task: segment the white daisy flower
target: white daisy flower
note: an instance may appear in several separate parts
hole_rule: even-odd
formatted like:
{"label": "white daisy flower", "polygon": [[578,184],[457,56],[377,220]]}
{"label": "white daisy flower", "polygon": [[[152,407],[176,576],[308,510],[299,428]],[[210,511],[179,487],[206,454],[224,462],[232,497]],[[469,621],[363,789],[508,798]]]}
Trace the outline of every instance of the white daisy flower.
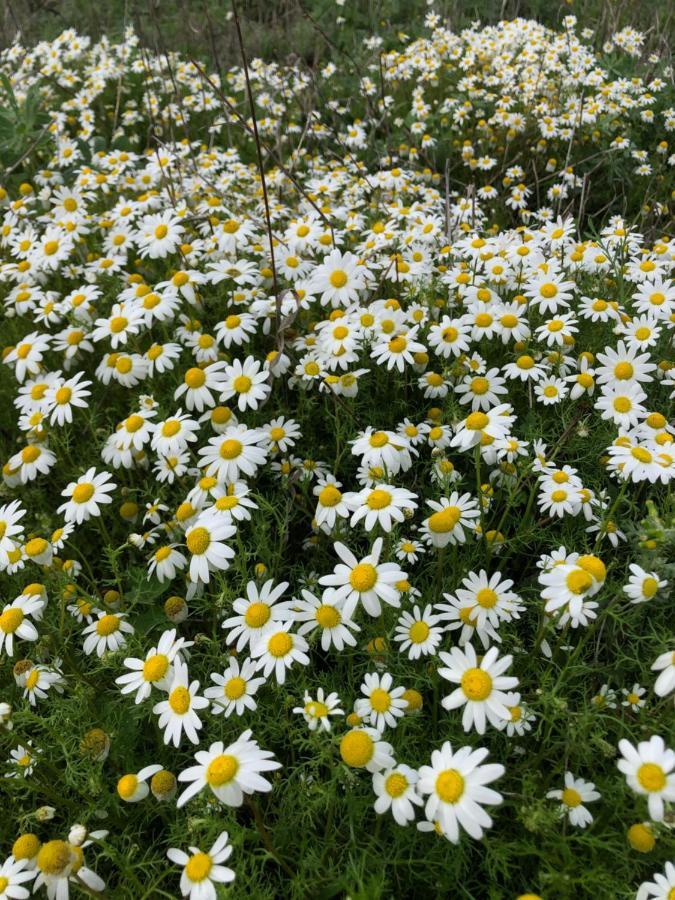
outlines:
{"label": "white daisy flower", "polygon": [[241,807],[245,795],[250,795],[256,792],[269,792],[273,785],[260,773],[278,770],[282,765],[273,758],[272,752],[261,749],[256,741],[251,739],[252,734],[251,730],[245,730],[240,736],[237,741],[226,747],[223,742],[215,742],[211,744],[208,751],[199,751],[194,755],[197,764],[179,773],[178,782],[191,782],[178,798],[177,805],[180,808],[203,789],[208,786],[220,802],[230,807]]}
{"label": "white daisy flower", "polygon": [[207,853],[194,846],[189,846],[190,856],[178,848],[169,848],[167,855],[168,859],[182,867],[180,886],[181,895],[192,900],[217,900],[217,885],[232,883],[235,878],[235,872],[222,864],[229,859],[233,848],[228,843],[228,831],[222,831]]}
{"label": "white daisy flower", "polygon": [[576,777],[569,770],[564,777],[564,789],[558,789],[550,791],[546,794],[547,798],[560,800],[560,816],[567,815],[568,819],[573,826],[584,828],[593,821],[593,817],[584,804],[599,799],[601,795],[595,790],[595,786],[592,782],[588,782]]}
{"label": "white daisy flower", "polygon": [[506,692],[518,686],[518,678],[503,674],[512,663],[512,656],[506,655],[500,659],[497,647],[491,647],[479,663],[474,649],[471,644],[466,644],[463,651],[454,646],[449,653],[439,652],[439,658],[447,667],[438,670],[440,676],[459,685],[453,692],[442,699],[441,703],[444,709],[449,710],[464,706],[462,722],[465,732],[475,728],[479,734],[485,734],[486,720],[495,727],[499,727],[502,721],[511,718],[506,703],[508,697]]}

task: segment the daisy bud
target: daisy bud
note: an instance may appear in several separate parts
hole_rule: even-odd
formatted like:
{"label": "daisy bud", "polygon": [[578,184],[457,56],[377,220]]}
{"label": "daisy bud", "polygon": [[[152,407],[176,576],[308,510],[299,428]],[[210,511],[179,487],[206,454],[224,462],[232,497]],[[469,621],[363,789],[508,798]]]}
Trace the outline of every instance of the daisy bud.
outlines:
{"label": "daisy bud", "polygon": [[37,810],[35,815],[38,822],[45,822],[49,821],[54,818],[56,810],[54,807],[44,805]]}
{"label": "daisy bud", "polygon": [[103,594],[103,603],[108,607],[115,609],[120,606],[122,597],[118,590],[110,589]]}
{"label": "daisy bud", "polygon": [[423,697],[417,690],[410,688],[405,690],[402,696],[402,699],[406,700],[408,705],[404,710],[404,715],[412,715],[420,711],[423,706]]}
{"label": "daisy bud", "polygon": [[180,624],[188,617],[188,609],[187,604],[184,599],[178,596],[171,596],[166,601],[164,605],[164,610],[165,614],[170,621],[175,624]]}
{"label": "daisy bud", "polygon": [[106,733],[100,728],[94,728],[87,732],[82,739],[80,745],[80,750],[83,755],[89,757],[95,761],[104,761],[107,757],[109,753],[111,744],[110,739]]}
{"label": "daisy bud", "polygon": [[167,770],[163,769],[155,774],[152,778],[150,784],[150,789],[155,799],[161,802],[170,801],[175,796],[177,789],[177,781],[175,776]]}
{"label": "daisy bud", "polygon": [[23,659],[16,662],[13,668],[13,673],[15,681],[18,687],[21,688],[25,687],[25,683],[26,673],[30,671],[33,667],[33,663],[28,659]]}
{"label": "daisy bud", "polygon": [[648,853],[652,851],[656,842],[653,831],[649,823],[635,823],[627,830],[627,839],[630,846],[635,850],[641,853]]}
{"label": "daisy bud", "polygon": [[4,727],[7,731],[12,730],[14,724],[11,722],[12,710],[11,705],[3,701],[0,705],[0,727]]}
{"label": "daisy bud", "polygon": [[80,824],[76,824],[69,830],[68,839],[69,843],[76,846],[81,846],[86,839],[88,833],[86,827]]}
{"label": "daisy bud", "polygon": [[138,505],[132,501],[126,501],[121,504],[118,511],[121,518],[130,522],[134,522],[138,515],[139,509]]}

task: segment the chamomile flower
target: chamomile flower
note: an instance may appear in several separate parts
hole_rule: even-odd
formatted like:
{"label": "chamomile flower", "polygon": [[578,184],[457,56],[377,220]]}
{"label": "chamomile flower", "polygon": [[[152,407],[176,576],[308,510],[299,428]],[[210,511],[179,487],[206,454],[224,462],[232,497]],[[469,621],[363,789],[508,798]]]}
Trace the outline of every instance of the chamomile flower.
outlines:
{"label": "chamomile flower", "polygon": [[175,629],[169,629],[162,634],[156,646],[147,651],[145,659],[127,657],[124,661],[125,667],[131,671],[118,677],[114,682],[120,686],[121,694],[126,694],[136,692],[135,703],[138,704],[149,697],[153,687],[163,691],[168,691],[173,676],[172,664],[181,651],[193,645],[181,637],[177,638]]}
{"label": "chamomile flower", "polygon": [[371,531],[377,524],[386,532],[390,532],[396,523],[400,524],[417,508],[416,495],[407,489],[399,488],[386,484],[379,484],[374,488],[366,488],[359,492],[349,496],[347,503],[353,511],[350,523],[353,528],[358,522],[363,521],[365,531]]}
{"label": "chamomile flower", "polygon": [[124,774],[117,782],[117,792],[120,799],[127,803],[135,803],[139,802],[147,797],[150,791],[147,781],[158,772],[162,769],[161,765],[155,764],[144,767],[137,773]]}
{"label": "chamomile flower", "polygon": [[236,651],[240,652],[248,645],[253,646],[270,622],[287,621],[290,617],[289,606],[285,603],[278,602],[288,587],[288,582],[282,582],[276,585],[270,578],[259,588],[255,581],[249,581],[246,586],[246,598],[238,598],[233,601],[232,610],[235,615],[227,617],[222,623],[222,628],[227,631],[226,641],[230,644],[236,642]]}
{"label": "chamomile flower", "polygon": [[57,512],[63,514],[65,521],[80,524],[90,519],[101,515],[101,507],[113,502],[110,493],[116,489],[115,483],[110,480],[111,476],[107,471],[97,473],[93,466],[75,481],[68,484],[61,494],[62,497],[67,498],[65,503],[58,507]]}
{"label": "chamomile flower", "polygon": [[82,633],[85,638],[83,648],[85,654],[89,655],[95,652],[100,659],[106,651],[114,652],[126,645],[126,635],[134,634],[134,627],[124,618],[126,613],[109,613],[101,612],[96,620],[86,627]]}
{"label": "chamomile flower", "polygon": [[632,604],[638,604],[648,602],[654,599],[663,588],[667,587],[668,583],[666,579],[660,579],[656,572],[648,572],[638,565],[633,563],[629,567],[631,574],[627,583],[622,589],[625,594],[629,597]]}
{"label": "chamomile flower", "polygon": [[560,801],[560,816],[566,816],[572,825],[583,829],[593,821],[593,817],[584,804],[599,799],[601,795],[595,789],[594,784],[575,777],[569,770],[564,777],[564,789],[551,790],[545,796],[550,799],[556,799]]}
{"label": "chamomile flower", "polygon": [[308,644],[302,636],[291,631],[292,622],[270,622],[263,630],[252,645],[251,650],[252,657],[257,659],[257,668],[262,671],[265,678],[273,673],[278,684],[284,684],[286,677],[286,671],[296,662],[305,666],[309,664],[309,658],[306,653],[308,649]]}
{"label": "chamomile flower", "polygon": [[660,736],[654,735],[647,741],[641,741],[635,746],[623,738],[619,743],[619,750],[622,755],[617,764],[620,771],[625,775],[628,786],[639,795],[647,797],[650,817],[655,821],[662,821],[664,817],[664,802],[675,802],[675,751],[667,747]]}
{"label": "chamomile flower", "polygon": [[341,701],[336,691],[326,695],[322,687],[318,687],[315,700],[307,690],[304,695],[304,706],[293,708],[293,713],[302,715],[311,732],[320,729],[326,732],[331,732],[330,716],[344,715],[344,711],[339,706]]}
{"label": "chamomile flower", "polygon": [[194,846],[189,847],[190,854],[173,847],[167,851],[167,856],[170,861],[182,867],[180,886],[181,895],[192,900],[217,900],[217,885],[232,883],[235,878],[235,872],[223,864],[230,858],[233,848],[228,843],[229,836],[227,831],[222,831],[207,853]]}
{"label": "chamomile flower", "polygon": [[395,728],[397,724],[397,718],[402,717],[408,704],[407,700],[402,697],[405,692],[405,687],[392,688],[393,678],[388,672],[380,676],[374,672],[364,675],[364,680],[361,686],[361,692],[364,696],[357,699],[355,703],[355,713],[382,732],[388,727]]}
{"label": "chamomile flower", "polygon": [[207,751],[198,751],[195,755],[196,765],[190,767],[179,774],[178,781],[190,783],[178,798],[177,807],[181,807],[207,786],[220,802],[231,807],[240,807],[243,803],[244,795],[250,795],[256,792],[269,792],[273,785],[260,773],[274,771],[280,768],[281,764],[273,759],[273,755],[270,751],[262,750],[256,741],[252,739],[252,730],[245,730],[235,742],[226,747],[222,741],[212,743]]}
{"label": "chamomile flower", "polygon": [[183,732],[194,745],[200,742],[198,733],[203,724],[196,711],[208,707],[209,701],[204,697],[198,695],[199,681],[189,681],[187,665],[177,658],[174,662],[172,675],[168,688],[168,698],[159,702],[153,707],[153,713],[159,716],[158,727],[164,731],[164,743],[179,747]]}
{"label": "chamomile flower", "polygon": [[226,401],[236,396],[239,410],[243,412],[248,408],[255,409],[266,400],[271,391],[271,386],[267,382],[270,374],[261,367],[261,363],[249,355],[243,363],[239,360],[234,360],[232,365],[227,365],[223,373],[222,384],[221,401]]}
{"label": "chamomile flower", "polygon": [[207,583],[210,581],[210,572],[226,570],[229,566],[229,560],[235,556],[235,552],[225,541],[234,536],[236,532],[236,527],[223,518],[212,511],[206,511],[197,517],[185,533],[185,542],[189,557],[189,576],[191,581]]}
{"label": "chamomile flower", "polygon": [[41,617],[43,606],[41,598],[36,596],[29,596],[21,595],[11,603],[4,605],[0,618],[0,653],[6,652],[9,657],[13,656],[15,639],[33,642],[38,640],[38,632],[30,618],[37,619]]}
{"label": "chamomile flower", "polygon": [[360,631],[359,626],[344,615],[343,606],[343,601],[338,599],[334,590],[328,589],[323,592],[321,599],[317,598],[313,593],[303,588],[301,592],[301,598],[294,601],[291,614],[293,621],[302,623],[297,632],[301,635],[307,635],[319,628],[321,636],[321,646],[324,651],[328,651],[332,645],[340,652],[346,646],[356,647],[356,639],[351,631]]}
{"label": "chamomile flower", "polygon": [[441,704],[448,711],[464,705],[462,722],[464,730],[468,731],[474,727],[479,734],[485,733],[486,721],[495,727],[499,727],[502,721],[510,719],[510,714],[506,706],[508,696],[505,692],[514,689],[518,684],[518,678],[504,674],[512,662],[512,657],[508,655],[500,658],[497,648],[491,647],[479,662],[471,644],[466,644],[463,651],[454,646],[449,653],[440,651],[439,657],[446,667],[438,670],[440,675],[458,686],[453,692],[442,699]]}
{"label": "chamomile flower", "polygon": [[207,475],[212,476],[223,482],[236,482],[243,476],[254,477],[258,469],[266,461],[266,452],[260,445],[264,440],[264,435],[256,429],[249,429],[243,424],[229,427],[221,434],[209,439],[208,446],[199,449],[200,466],[204,467]]}
{"label": "chamomile flower", "polygon": [[675,862],[666,862],[664,872],[662,873],[654,873],[652,882],[643,882],[638,889],[636,896],[636,900],[670,900],[675,888]]}
{"label": "chamomile flower", "polygon": [[433,547],[441,549],[450,544],[460,544],[466,542],[466,532],[473,527],[475,521],[480,515],[477,502],[468,492],[461,495],[457,492],[453,492],[448,498],[444,497],[437,501],[430,500],[426,502],[432,510],[431,515],[424,520],[421,528],[423,539]]}
{"label": "chamomile flower", "polygon": [[432,605],[427,605],[422,612],[417,604],[411,613],[407,611],[403,612],[397,622],[394,638],[400,645],[400,653],[407,653],[408,658],[412,660],[418,659],[422,656],[434,655],[441,641],[444,629],[438,625],[440,618],[432,613]]}
{"label": "chamomile flower", "polygon": [[335,588],[335,599],[344,603],[342,611],[344,617],[350,619],[360,603],[368,614],[374,617],[380,615],[382,602],[395,607],[400,606],[399,591],[395,588],[396,583],[405,580],[406,574],[394,563],[379,563],[383,545],[383,538],[378,538],[374,543],[369,554],[359,561],[343,543],[335,542],[334,548],[342,563],[335,566],[333,574],[324,576],[318,581],[322,585]]}
{"label": "chamomile flower", "polygon": [[465,746],[453,752],[451,742],[445,742],[440,749],[432,752],[430,765],[420,767],[417,788],[422,797],[426,795],[425,814],[428,821],[438,822],[442,833],[453,843],[459,843],[460,830],[464,830],[475,839],[482,838],[484,830],[492,826],[492,818],[484,811],[483,805],[496,805],[502,803],[502,795],[487,785],[501,777],[506,770],[499,764],[482,764],[490,752],[485,748],[473,749]]}
{"label": "chamomile flower", "polygon": [[30,892],[23,884],[35,878],[35,870],[28,865],[28,859],[17,859],[12,855],[0,865],[0,900],[24,900],[29,896]]}
{"label": "chamomile flower", "polygon": [[373,774],[373,790],[377,798],[374,805],[375,812],[380,816],[390,810],[396,822],[401,826],[406,826],[415,819],[415,806],[423,806],[423,798],[415,791],[419,778],[417,771],[406,765],[397,765],[392,768]]}
{"label": "chamomile flower", "polygon": [[643,698],[646,693],[646,689],[642,687],[636,682],[631,689],[623,688],[621,693],[625,696],[622,702],[622,706],[630,708],[633,712],[637,712],[645,706],[646,702]]}
{"label": "chamomile flower", "polygon": [[222,714],[227,718],[234,713],[238,716],[243,715],[247,709],[253,711],[258,707],[254,697],[258,690],[265,682],[265,678],[254,676],[258,666],[250,659],[246,657],[241,663],[233,656],[223,674],[213,673],[209,676],[214,685],[205,689],[204,696],[212,701],[211,713],[215,715]]}

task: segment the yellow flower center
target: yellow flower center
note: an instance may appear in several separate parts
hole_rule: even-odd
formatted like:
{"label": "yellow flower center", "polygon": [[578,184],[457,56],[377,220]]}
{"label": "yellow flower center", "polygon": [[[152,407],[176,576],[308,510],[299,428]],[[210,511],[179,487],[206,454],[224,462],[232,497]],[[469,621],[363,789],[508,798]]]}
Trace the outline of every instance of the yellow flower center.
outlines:
{"label": "yellow flower center", "polygon": [[474,701],[483,701],[489,696],[492,690],[492,678],[488,673],[479,668],[470,668],[462,675],[461,682],[461,686],[463,691],[469,700]]}
{"label": "yellow flower center", "polygon": [[406,778],[402,773],[394,772],[386,778],[384,785],[386,792],[393,798],[398,798],[404,794],[408,786],[408,782]]}
{"label": "yellow flower center", "polygon": [[643,763],[639,768],[637,772],[637,779],[642,788],[649,792],[660,792],[666,785],[666,776],[662,767],[655,763]]}
{"label": "yellow flower center", "polygon": [[604,564],[597,556],[591,555],[583,555],[577,560],[577,565],[582,569],[591,574],[594,580],[601,582],[605,580],[606,576],[606,568]]}
{"label": "yellow flower center", "polygon": [[143,677],[145,681],[153,683],[162,679],[165,675],[169,667],[169,661],[166,655],[162,654],[155,654],[144,662],[143,669]]}
{"label": "yellow flower center", "polygon": [[371,590],[377,582],[377,571],[370,563],[359,563],[354,568],[350,574],[350,583],[353,589],[360,593],[363,593]]}
{"label": "yellow flower center", "polygon": [[24,620],[24,612],[19,608],[15,607],[11,607],[0,614],[0,630],[6,634],[14,634]]}
{"label": "yellow flower center", "polygon": [[576,569],[567,575],[566,580],[566,585],[569,591],[576,595],[581,595],[590,589],[593,584],[593,578],[590,573],[582,569]]}
{"label": "yellow flower center", "polygon": [[427,639],[430,633],[430,629],[427,623],[423,621],[417,621],[409,628],[409,637],[412,643],[419,644],[424,643]]}
{"label": "yellow flower center", "polygon": [[110,320],[109,325],[110,330],[113,334],[117,334],[123,331],[128,325],[128,319],[123,316],[115,316]]}
{"label": "yellow flower center", "polygon": [[57,404],[62,405],[66,404],[70,401],[72,394],[71,388],[67,387],[62,387],[56,390],[54,397]]}
{"label": "yellow flower center", "polygon": [[245,375],[241,375],[236,378],[233,383],[234,390],[238,393],[247,393],[251,389],[252,383],[251,379]]}
{"label": "yellow flower center", "polygon": [[205,777],[208,784],[213,787],[220,787],[232,781],[235,777],[239,769],[239,760],[233,755],[223,754],[214,758],[208,765]]}
{"label": "yellow flower center", "polygon": [[76,503],[86,503],[91,499],[96,489],[92,483],[80,483],[73,489],[72,500]]}
{"label": "yellow flower center", "polygon": [[117,790],[120,797],[125,800],[132,798],[138,786],[138,777],[134,774],[128,774],[119,779],[117,786]]}
{"label": "yellow flower center", "polygon": [[338,269],[331,273],[329,279],[330,283],[333,288],[338,289],[343,288],[347,284],[348,278],[347,273],[342,270]]}
{"label": "yellow flower center", "polygon": [[125,427],[128,432],[133,433],[137,432],[144,424],[145,421],[143,417],[137,414],[133,414],[127,418],[125,422]]}
{"label": "yellow flower center", "polygon": [[291,650],[293,646],[293,641],[291,636],[285,631],[280,631],[272,636],[268,642],[268,651],[270,655],[276,658],[281,658],[287,655]]}
{"label": "yellow flower center", "polygon": [[271,614],[269,606],[261,602],[257,602],[251,604],[247,609],[244,617],[246,623],[249,627],[258,629],[265,625],[270,618]]}
{"label": "yellow flower center", "polygon": [[447,506],[431,515],[428,521],[429,530],[435,533],[448,533],[455,527],[460,520],[461,516],[461,510],[455,506]]}
{"label": "yellow flower center", "polygon": [[496,592],[489,588],[482,588],[477,592],[476,599],[477,603],[482,607],[488,609],[494,607],[498,601],[498,596]]}
{"label": "yellow flower center", "polygon": [[489,418],[484,412],[474,412],[469,415],[465,421],[465,426],[467,430],[478,431],[483,430],[489,423]]}
{"label": "yellow flower center", "polygon": [[238,676],[234,676],[224,685],[224,695],[230,700],[236,700],[242,697],[246,692],[246,681],[242,678]]}
{"label": "yellow flower center", "polygon": [[385,712],[391,707],[391,698],[388,692],[381,688],[376,688],[370,695],[370,702],[373,709],[374,710],[379,713]]}
{"label": "yellow flower center", "polygon": [[22,463],[27,464],[33,463],[40,457],[41,453],[40,448],[34,445],[29,445],[21,450],[21,455]]}
{"label": "yellow flower center", "polygon": [[47,875],[60,876],[71,862],[71,849],[69,844],[62,840],[52,840],[42,845],[37,855],[37,866],[40,871]]}
{"label": "yellow flower center", "polygon": [[542,297],[546,299],[550,299],[556,296],[558,292],[557,286],[552,283],[548,282],[541,285],[539,290]]}
{"label": "yellow flower center", "polygon": [[340,623],[341,617],[339,611],[333,606],[325,604],[316,609],[315,618],[320,627],[330,629],[334,628]]}
{"label": "yellow flower center", "polygon": [[96,631],[99,636],[109,636],[118,630],[120,622],[119,617],[113,614],[106,614],[97,621],[96,626]]}
{"label": "yellow flower center", "polygon": [[187,549],[194,555],[203,555],[207,550],[211,543],[211,535],[207,528],[201,526],[192,529],[186,538]]}
{"label": "yellow flower center", "polygon": [[379,431],[374,433],[370,436],[369,441],[370,445],[375,448],[380,448],[384,446],[388,443],[388,436],[383,432]]}
{"label": "yellow flower center", "polygon": [[625,361],[617,364],[614,369],[614,375],[619,380],[627,380],[632,378],[634,373],[634,366],[629,362]]}
{"label": "yellow flower center", "polygon": [[385,508],[390,504],[392,499],[391,495],[388,491],[380,489],[374,489],[369,495],[366,501],[367,506],[371,509],[378,510]]}
{"label": "yellow flower center", "polygon": [[443,802],[451,804],[457,803],[464,793],[465,787],[464,777],[455,769],[448,769],[441,772],[437,777],[435,785],[436,793]]}
{"label": "yellow flower center", "polygon": [[241,453],[243,449],[243,445],[239,440],[233,439],[227,439],[221,444],[219,452],[221,458],[228,460],[236,459]]}
{"label": "yellow flower center", "polygon": [[654,578],[650,576],[650,577],[645,578],[642,584],[642,593],[646,598],[650,599],[657,593],[659,586],[658,581]]}
{"label": "yellow flower center", "polygon": [[364,767],[372,758],[375,748],[373,739],[366,732],[354,729],[342,737],[340,744],[340,753],[343,760],[347,765],[358,768]]}
{"label": "yellow flower center", "polygon": [[170,706],[174,713],[178,715],[183,715],[190,709],[190,694],[187,688],[183,686],[180,686],[175,688],[170,694],[168,700]]}
{"label": "yellow flower center", "polygon": [[582,799],[579,793],[574,788],[565,788],[562,793],[562,802],[566,807],[574,808],[582,804]]}
{"label": "yellow flower center", "polygon": [[192,389],[197,389],[203,386],[206,381],[206,376],[202,370],[196,367],[192,367],[186,372],[184,380],[187,386]]}
{"label": "yellow flower center", "polygon": [[155,229],[154,234],[156,238],[160,240],[166,237],[168,231],[168,227],[164,224],[159,224]]}
{"label": "yellow flower center", "polygon": [[188,879],[192,882],[200,882],[205,880],[208,876],[213,864],[211,858],[207,853],[199,852],[194,854],[189,858],[185,868],[185,873]]}
{"label": "yellow flower center", "polygon": [[395,353],[401,353],[406,349],[407,345],[407,341],[405,337],[400,335],[390,340],[388,345],[390,352]]}

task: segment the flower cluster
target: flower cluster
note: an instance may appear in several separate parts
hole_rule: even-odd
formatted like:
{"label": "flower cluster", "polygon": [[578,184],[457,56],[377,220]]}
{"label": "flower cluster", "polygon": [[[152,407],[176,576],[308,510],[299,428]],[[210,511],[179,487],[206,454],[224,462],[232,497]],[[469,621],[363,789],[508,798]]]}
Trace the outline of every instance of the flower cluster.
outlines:
{"label": "flower cluster", "polygon": [[[313,150],[292,153],[294,172],[272,162],[263,183],[246,139],[226,145],[225,136],[245,118],[243,72],[217,78],[178,58],[148,57],[130,32],[123,44],[94,43],[70,31],[27,52],[16,45],[0,57],[19,100],[35,85],[49,114],[48,155],[19,182],[0,188],[1,396],[5,399],[0,518],[1,739],[9,741],[5,774],[22,822],[39,796],[51,802],[35,831],[21,831],[0,871],[0,896],[20,898],[41,887],[62,900],[73,885],[100,893],[105,881],[85,864],[85,848],[94,845],[111,867],[128,823],[180,868],[180,893],[205,900],[236,876],[225,864],[255,828],[268,854],[288,874],[288,860],[272,844],[259,804],[264,794],[300,807],[321,780],[373,805],[376,814],[452,841],[481,839],[494,822],[486,808],[510,803],[531,830],[590,829],[607,792],[647,821],[633,824],[627,838],[637,851],[656,845],[675,797],[675,752],[658,732],[675,687],[675,655],[667,603],[675,574],[664,538],[639,531],[646,498],[668,514],[675,468],[675,429],[672,424],[675,242],[614,213],[588,238],[570,211],[587,184],[563,158],[543,161],[550,180],[536,172],[550,146],[590,147],[634,160],[633,177],[663,176],[673,158],[653,136],[675,128],[675,113],[658,102],[666,84],[657,78],[612,79],[568,19],[560,35],[525,20],[454,34],[429,15],[429,35],[381,56],[382,85],[363,75],[359,87],[374,116],[340,131],[316,112],[308,130]],[[311,78],[257,61],[251,66],[263,136],[288,147],[301,130],[294,105],[311,87]],[[457,154],[470,192],[452,195],[423,163],[441,133],[469,134]],[[405,107],[412,141],[397,157],[368,158],[375,113],[393,117]],[[569,709],[575,728],[603,734],[603,747],[579,748],[566,729]],[[516,159],[535,131],[535,191]],[[156,149],[144,150],[146,116],[167,133]],[[670,868],[639,889],[648,898],[675,882]],[[623,640],[639,641],[640,653],[614,670]],[[622,31],[611,46],[632,55],[640,40]],[[637,117],[650,152],[622,134]],[[169,846],[186,832],[209,851]],[[465,72],[450,92],[442,90],[448,67]],[[612,759],[609,767],[591,769],[594,748]],[[153,803],[166,806],[153,818],[133,818]],[[107,830],[77,825],[83,811]],[[216,809],[219,831],[199,828]],[[71,716],[82,733],[60,737]],[[554,735],[566,752],[551,757]],[[187,136],[168,136],[173,120]],[[204,121],[214,142],[201,143]],[[337,162],[330,141],[346,151]]]}

